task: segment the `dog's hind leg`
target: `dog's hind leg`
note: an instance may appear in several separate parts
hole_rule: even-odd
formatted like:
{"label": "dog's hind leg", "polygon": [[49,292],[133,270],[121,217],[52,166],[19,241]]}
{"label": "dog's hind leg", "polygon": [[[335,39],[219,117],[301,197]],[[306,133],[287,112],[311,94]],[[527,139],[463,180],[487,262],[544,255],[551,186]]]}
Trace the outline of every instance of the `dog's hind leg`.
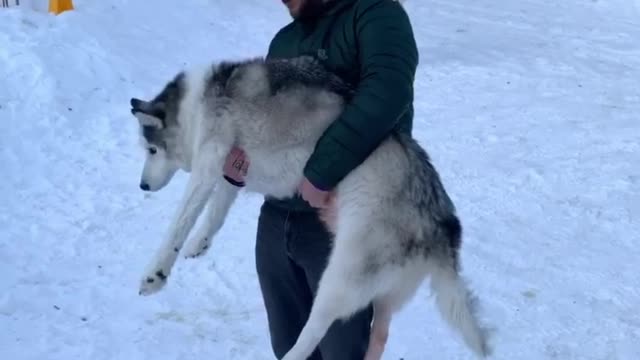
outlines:
{"label": "dog's hind leg", "polygon": [[205,254],[211,245],[212,240],[224,223],[230,208],[237,197],[240,188],[231,184],[226,181],[219,181],[217,187],[213,194],[209,199],[205,216],[204,222],[198,230],[193,238],[188,241],[184,250],[184,256],[187,258],[194,258]]}
{"label": "dog's hind leg", "polygon": [[374,317],[368,348],[365,356],[365,360],[381,360],[388,338],[390,325],[393,313],[392,305],[386,299],[382,298],[374,301]]}
{"label": "dog's hind leg", "polygon": [[347,318],[371,303],[372,297],[376,290],[376,282],[363,279],[361,266],[353,263],[353,255],[341,250],[337,241],[336,247],[330,257],[328,265],[322,275],[309,317],[296,342],[282,360],[306,360],[318,345],[334,321]]}
{"label": "dog's hind leg", "polygon": [[193,170],[188,183],[187,188],[169,230],[167,237],[157,252],[155,257],[147,268],[141,282],[139,295],[147,295],[157,292],[164,286],[172,268],[175,263],[178,254],[212,193],[216,183],[222,172],[223,160],[231,147],[216,143],[206,143],[199,149],[198,154],[202,154],[194,159],[192,166]]}

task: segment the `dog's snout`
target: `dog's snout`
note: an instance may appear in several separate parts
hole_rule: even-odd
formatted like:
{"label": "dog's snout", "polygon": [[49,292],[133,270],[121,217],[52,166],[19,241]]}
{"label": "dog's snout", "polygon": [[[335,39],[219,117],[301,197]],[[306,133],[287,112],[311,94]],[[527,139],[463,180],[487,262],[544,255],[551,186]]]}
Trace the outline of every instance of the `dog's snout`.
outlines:
{"label": "dog's snout", "polygon": [[148,184],[143,182],[144,183],[140,183],[140,188],[144,191],[149,191],[150,189],[150,188]]}

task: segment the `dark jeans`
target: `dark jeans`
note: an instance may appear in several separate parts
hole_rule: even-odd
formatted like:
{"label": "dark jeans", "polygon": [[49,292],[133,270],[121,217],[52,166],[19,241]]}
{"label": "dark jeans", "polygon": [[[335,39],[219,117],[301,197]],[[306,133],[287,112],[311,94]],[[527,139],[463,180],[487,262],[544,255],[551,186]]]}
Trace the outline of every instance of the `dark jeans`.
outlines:
{"label": "dark jeans", "polygon": [[[273,351],[278,359],[282,358],[295,343],[308,317],[320,278],[328,260],[331,236],[315,212],[295,212],[266,203],[262,206],[258,224],[256,249],[256,265],[263,298],[267,314]],[[373,311],[370,306],[344,321],[338,320],[332,325],[314,353],[309,359],[314,360],[362,360],[367,348]]]}

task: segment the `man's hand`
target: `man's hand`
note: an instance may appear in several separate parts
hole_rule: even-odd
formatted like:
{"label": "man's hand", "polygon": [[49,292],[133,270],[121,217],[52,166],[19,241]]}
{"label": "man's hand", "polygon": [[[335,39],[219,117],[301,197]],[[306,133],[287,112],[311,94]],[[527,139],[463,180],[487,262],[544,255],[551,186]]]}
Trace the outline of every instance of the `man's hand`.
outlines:
{"label": "man's hand", "polygon": [[245,153],[242,149],[234,146],[231,150],[227,156],[225,163],[223,167],[223,174],[225,179],[230,183],[235,186],[241,187],[245,186],[244,179],[247,173],[250,162]]}
{"label": "man's hand", "polygon": [[331,191],[325,191],[317,188],[305,177],[300,185],[298,190],[302,198],[309,203],[312,207],[317,208],[324,208],[328,206],[331,195]]}

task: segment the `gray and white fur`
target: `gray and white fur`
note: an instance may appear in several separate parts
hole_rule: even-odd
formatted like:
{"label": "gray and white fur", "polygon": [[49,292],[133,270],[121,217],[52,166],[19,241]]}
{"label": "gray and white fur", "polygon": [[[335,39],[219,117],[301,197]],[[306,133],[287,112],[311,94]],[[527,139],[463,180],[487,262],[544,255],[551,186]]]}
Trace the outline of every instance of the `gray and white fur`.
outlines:
{"label": "gray and white fur", "polygon": [[[251,60],[213,64],[181,72],[151,101],[131,99],[132,112],[139,121],[142,143],[147,152],[140,185],[143,190],[156,191],[164,187],[179,168],[190,173],[188,185],[164,241],[142,277],[140,294],[147,295],[157,292],[165,285],[180,251],[187,257],[196,257],[206,252],[237,196],[239,189],[223,180],[222,171],[226,156],[234,144],[244,149],[250,161],[244,189],[277,198],[294,196],[303,178],[303,168],[321,134],[339,115],[353,90],[309,56],[288,60]],[[428,275],[439,311],[451,326],[460,333],[465,343],[481,358],[490,355],[487,330],[479,325],[472,295],[461,278],[459,252],[461,244],[462,229],[454,207],[424,149],[410,136],[394,133],[382,142],[365,161],[337,185],[331,207],[323,212],[323,218],[335,235],[330,259],[320,281],[310,316],[296,343],[283,360],[304,360],[311,354],[334,321],[346,318],[373,302],[374,320],[366,360],[380,360],[385,347],[392,315],[411,299]],[[183,249],[185,241],[206,206],[204,223]]]}

